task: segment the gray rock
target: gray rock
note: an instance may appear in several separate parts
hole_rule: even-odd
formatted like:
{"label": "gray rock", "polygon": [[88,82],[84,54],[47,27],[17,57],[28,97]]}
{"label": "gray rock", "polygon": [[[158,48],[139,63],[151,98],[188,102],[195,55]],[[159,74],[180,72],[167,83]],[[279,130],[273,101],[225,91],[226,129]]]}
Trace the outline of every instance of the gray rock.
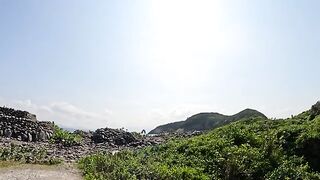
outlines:
{"label": "gray rock", "polygon": [[28,141],[28,137],[27,134],[23,133],[22,136],[22,140],[24,141]]}
{"label": "gray rock", "polygon": [[33,132],[31,133],[32,137],[32,140],[35,142],[39,140],[38,135],[38,133]]}
{"label": "gray rock", "polygon": [[12,134],[12,131],[9,129],[5,129],[4,134],[5,137],[10,138],[11,138]]}
{"label": "gray rock", "polygon": [[47,138],[46,133],[42,130],[40,130],[39,135],[39,139],[40,141],[44,141],[48,139]]}
{"label": "gray rock", "polygon": [[136,141],[136,139],[131,133],[121,130],[106,128],[100,128],[102,129],[98,129],[93,133],[92,140],[96,143],[105,143],[119,145],[126,145],[132,142]]}
{"label": "gray rock", "polygon": [[27,135],[28,137],[27,141],[30,142],[32,142],[33,138],[32,140],[32,136],[29,132]]}
{"label": "gray rock", "polygon": [[49,132],[45,132],[45,134],[48,140],[49,139],[50,139],[51,136]]}

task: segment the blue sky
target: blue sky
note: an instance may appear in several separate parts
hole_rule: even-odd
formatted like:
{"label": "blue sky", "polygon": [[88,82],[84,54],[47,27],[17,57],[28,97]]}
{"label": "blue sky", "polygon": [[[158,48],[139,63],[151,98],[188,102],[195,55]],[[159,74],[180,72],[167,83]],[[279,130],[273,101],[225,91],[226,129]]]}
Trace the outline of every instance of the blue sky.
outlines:
{"label": "blue sky", "polygon": [[287,117],[307,109],[319,99],[320,86],[319,82],[320,52],[320,22],[319,1],[253,1],[160,0],[88,1],[80,0],[74,1],[0,0],[0,104],[23,109],[36,113],[41,120],[52,120],[65,127],[92,129],[100,127],[124,127],[132,130],[151,129],[160,124],[184,119],[198,112],[220,112],[226,114],[233,114],[247,107],[259,110],[269,117]]}

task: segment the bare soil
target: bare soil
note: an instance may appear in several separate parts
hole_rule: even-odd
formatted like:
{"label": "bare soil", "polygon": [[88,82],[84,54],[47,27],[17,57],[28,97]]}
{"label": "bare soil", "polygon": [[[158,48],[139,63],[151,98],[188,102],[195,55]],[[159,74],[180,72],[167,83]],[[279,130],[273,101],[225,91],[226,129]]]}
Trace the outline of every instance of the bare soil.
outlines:
{"label": "bare soil", "polygon": [[62,165],[57,166],[35,165],[17,165],[6,167],[0,169],[0,180],[82,180],[81,174],[75,166],[71,164],[64,164]]}

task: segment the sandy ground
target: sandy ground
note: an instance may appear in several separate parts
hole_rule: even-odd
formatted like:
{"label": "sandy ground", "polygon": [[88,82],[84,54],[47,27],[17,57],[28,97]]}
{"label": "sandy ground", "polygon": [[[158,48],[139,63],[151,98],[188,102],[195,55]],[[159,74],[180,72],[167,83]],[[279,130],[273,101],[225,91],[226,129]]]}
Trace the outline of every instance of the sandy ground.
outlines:
{"label": "sandy ground", "polygon": [[0,180],[82,180],[81,174],[80,173],[74,166],[69,164],[65,164],[65,165],[54,166],[34,165],[20,165],[2,168],[0,170]]}

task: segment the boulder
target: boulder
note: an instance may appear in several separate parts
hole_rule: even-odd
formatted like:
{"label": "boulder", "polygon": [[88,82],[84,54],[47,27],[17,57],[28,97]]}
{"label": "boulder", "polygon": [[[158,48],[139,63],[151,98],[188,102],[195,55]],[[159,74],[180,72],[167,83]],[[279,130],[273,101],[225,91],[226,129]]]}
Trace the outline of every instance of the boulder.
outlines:
{"label": "boulder", "polygon": [[39,140],[42,141],[48,140],[47,139],[46,133],[42,130],[41,131],[40,129],[39,133],[38,137],[39,135]]}
{"label": "boulder", "polygon": [[5,129],[4,134],[5,137],[10,138],[11,138],[12,134],[12,131],[9,129]]}
{"label": "boulder", "polygon": [[30,142],[32,142],[33,138],[32,140],[32,136],[29,132],[27,135],[28,137],[27,141]]}
{"label": "boulder", "polygon": [[38,134],[35,132],[33,132],[31,133],[33,142],[35,142],[39,141]]}
{"label": "boulder", "polygon": [[28,141],[28,135],[24,133],[22,135],[22,140],[24,141]]}

